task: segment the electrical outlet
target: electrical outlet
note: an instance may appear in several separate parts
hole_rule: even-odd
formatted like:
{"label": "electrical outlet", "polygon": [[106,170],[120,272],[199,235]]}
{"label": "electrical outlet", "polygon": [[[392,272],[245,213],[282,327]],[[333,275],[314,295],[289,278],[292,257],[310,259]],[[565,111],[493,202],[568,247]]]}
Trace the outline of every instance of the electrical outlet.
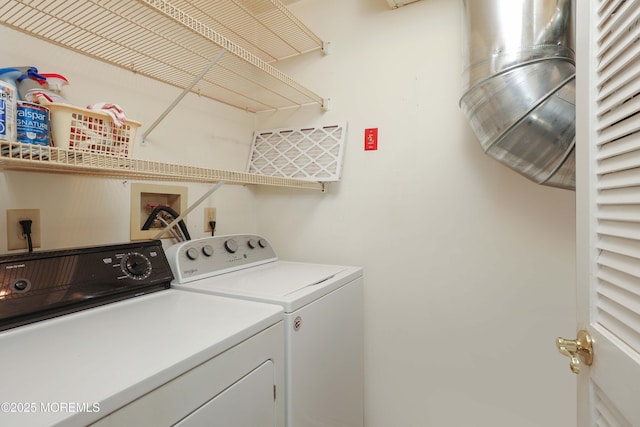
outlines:
{"label": "electrical outlet", "polygon": [[28,249],[28,244],[27,239],[20,224],[21,220],[32,220],[31,232],[32,244],[33,248],[37,248],[41,247],[41,234],[40,209],[9,209],[6,211],[7,223],[7,246],[8,250],[13,250]]}
{"label": "electrical outlet", "polygon": [[205,208],[204,211],[204,231],[207,232],[211,232],[212,230],[209,221],[216,221],[216,208]]}

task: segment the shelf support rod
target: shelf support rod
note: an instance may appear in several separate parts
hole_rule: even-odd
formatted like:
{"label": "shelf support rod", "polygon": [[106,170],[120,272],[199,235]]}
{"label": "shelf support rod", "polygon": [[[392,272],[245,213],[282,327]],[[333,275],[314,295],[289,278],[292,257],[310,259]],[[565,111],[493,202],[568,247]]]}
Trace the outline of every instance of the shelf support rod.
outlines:
{"label": "shelf support rod", "polygon": [[227,51],[223,48],[203,70],[199,75],[195,77],[191,84],[183,90],[183,91],[143,134],[142,138],[143,142],[148,136],[157,126],[194,87],[211,69],[222,57]]}

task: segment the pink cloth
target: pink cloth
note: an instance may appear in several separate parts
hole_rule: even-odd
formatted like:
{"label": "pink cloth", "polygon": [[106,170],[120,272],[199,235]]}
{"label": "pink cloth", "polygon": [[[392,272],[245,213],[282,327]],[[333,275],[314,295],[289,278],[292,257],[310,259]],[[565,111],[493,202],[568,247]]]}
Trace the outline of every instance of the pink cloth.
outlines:
{"label": "pink cloth", "polygon": [[106,113],[110,115],[117,126],[121,126],[125,123],[126,119],[125,113],[119,105],[111,103],[102,102],[89,105],[86,108],[94,110],[99,110]]}

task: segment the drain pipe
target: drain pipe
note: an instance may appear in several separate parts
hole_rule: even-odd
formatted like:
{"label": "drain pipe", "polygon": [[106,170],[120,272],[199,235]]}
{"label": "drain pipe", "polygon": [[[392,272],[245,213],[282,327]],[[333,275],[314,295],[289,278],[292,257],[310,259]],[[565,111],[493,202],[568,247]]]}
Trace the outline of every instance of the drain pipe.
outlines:
{"label": "drain pipe", "polygon": [[465,63],[463,89],[460,105],[485,153],[536,183],[575,191],[575,68],[574,0],[463,0],[463,47]]}

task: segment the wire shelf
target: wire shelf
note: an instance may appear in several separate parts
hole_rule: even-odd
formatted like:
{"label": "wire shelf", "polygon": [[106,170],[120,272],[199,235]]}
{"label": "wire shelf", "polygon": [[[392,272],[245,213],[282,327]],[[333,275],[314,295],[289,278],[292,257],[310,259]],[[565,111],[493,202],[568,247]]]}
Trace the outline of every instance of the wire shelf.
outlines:
{"label": "wire shelf", "polygon": [[249,112],[267,111],[314,104],[325,105],[324,99],[273,67],[268,62],[323,48],[323,42],[291,14],[279,0],[90,0],[79,2],[72,0],[7,0],[0,4],[0,22],[12,28],[108,63],[118,66],[183,89],[189,87],[197,76],[223,51],[223,56],[190,91]]}
{"label": "wire shelf", "polygon": [[53,147],[12,142],[0,141],[0,169],[99,176],[126,179],[193,182],[209,183],[223,181],[232,184],[250,184],[318,190],[324,191],[324,183],[303,180],[261,175],[249,173],[164,163],[160,162],[120,157],[88,152],[84,153]]}

